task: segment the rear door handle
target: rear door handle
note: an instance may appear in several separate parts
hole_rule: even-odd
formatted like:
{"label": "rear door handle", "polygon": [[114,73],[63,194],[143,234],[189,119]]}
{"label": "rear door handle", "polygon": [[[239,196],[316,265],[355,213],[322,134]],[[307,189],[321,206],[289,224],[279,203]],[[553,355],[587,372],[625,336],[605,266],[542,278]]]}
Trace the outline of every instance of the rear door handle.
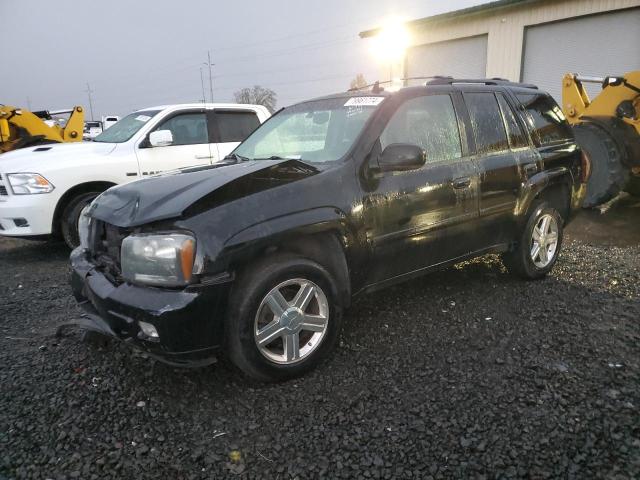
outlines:
{"label": "rear door handle", "polygon": [[469,187],[471,183],[471,178],[469,177],[462,177],[453,180],[453,188],[456,189],[461,189]]}

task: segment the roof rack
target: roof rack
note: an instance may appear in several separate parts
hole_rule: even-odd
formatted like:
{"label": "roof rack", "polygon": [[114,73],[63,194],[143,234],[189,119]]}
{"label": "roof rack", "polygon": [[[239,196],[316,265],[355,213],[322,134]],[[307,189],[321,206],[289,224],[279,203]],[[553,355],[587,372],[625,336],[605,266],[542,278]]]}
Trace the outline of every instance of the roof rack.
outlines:
{"label": "roof rack", "polygon": [[526,83],[514,82],[510,81],[507,79],[496,77],[492,78],[464,79],[454,78],[450,76],[435,76],[425,84],[427,85],[441,85],[464,84],[476,84],[493,85],[514,86],[526,88],[539,89],[536,85]]}

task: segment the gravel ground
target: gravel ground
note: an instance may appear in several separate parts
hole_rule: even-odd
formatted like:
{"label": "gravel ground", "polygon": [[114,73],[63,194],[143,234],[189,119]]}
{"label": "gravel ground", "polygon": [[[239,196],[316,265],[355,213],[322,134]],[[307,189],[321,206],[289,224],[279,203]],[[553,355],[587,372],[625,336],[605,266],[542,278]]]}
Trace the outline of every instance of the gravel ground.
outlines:
{"label": "gravel ground", "polygon": [[347,314],[340,349],[317,370],[304,378],[279,385],[254,384],[221,365],[193,371],[166,367],[113,342],[101,347],[83,343],[77,330],[58,340],[54,335],[56,325],[79,314],[67,285],[67,251],[59,244],[0,239],[0,478],[79,479],[320,478],[616,478],[640,478],[640,238],[621,246],[597,244],[571,233],[554,273],[543,281],[526,283],[506,275],[498,258],[489,256],[357,300]]}

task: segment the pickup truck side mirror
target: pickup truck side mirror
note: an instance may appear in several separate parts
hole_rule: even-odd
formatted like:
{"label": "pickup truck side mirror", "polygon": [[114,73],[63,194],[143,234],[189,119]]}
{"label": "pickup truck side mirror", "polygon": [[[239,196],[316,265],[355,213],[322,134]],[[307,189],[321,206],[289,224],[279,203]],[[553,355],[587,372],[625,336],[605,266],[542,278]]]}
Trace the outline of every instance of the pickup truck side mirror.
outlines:
{"label": "pickup truck side mirror", "polygon": [[396,143],[387,146],[383,151],[379,159],[379,163],[380,171],[384,172],[395,171],[403,171],[414,170],[422,167],[426,161],[426,153],[421,147],[412,144]]}
{"label": "pickup truck side mirror", "polygon": [[171,130],[158,130],[150,133],[149,138],[149,142],[152,147],[162,147],[169,146],[173,144],[173,138]]}

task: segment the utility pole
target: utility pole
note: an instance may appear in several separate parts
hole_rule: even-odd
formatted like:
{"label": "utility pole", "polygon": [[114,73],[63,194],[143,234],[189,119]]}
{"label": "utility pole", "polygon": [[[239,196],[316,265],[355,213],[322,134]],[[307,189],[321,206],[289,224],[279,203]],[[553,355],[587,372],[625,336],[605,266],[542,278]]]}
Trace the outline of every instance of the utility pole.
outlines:
{"label": "utility pole", "polygon": [[94,120],[94,115],[93,111],[92,98],[91,94],[95,92],[92,90],[91,89],[89,84],[87,81],[87,88],[86,93],[88,93],[89,104],[90,106],[91,120]]}
{"label": "utility pole", "polygon": [[28,110],[31,111],[32,111],[31,102],[30,97],[27,96],[27,102]]}
{"label": "utility pole", "polygon": [[213,104],[213,91],[212,72],[212,68],[215,64],[211,63],[210,51],[207,52],[208,57],[208,61],[207,62],[203,62],[204,65],[208,65],[209,71],[209,75],[210,93],[211,101]]}
{"label": "utility pole", "polygon": [[200,67],[200,75],[202,91],[202,103],[206,103],[206,99],[204,85],[203,76],[202,67]]}

